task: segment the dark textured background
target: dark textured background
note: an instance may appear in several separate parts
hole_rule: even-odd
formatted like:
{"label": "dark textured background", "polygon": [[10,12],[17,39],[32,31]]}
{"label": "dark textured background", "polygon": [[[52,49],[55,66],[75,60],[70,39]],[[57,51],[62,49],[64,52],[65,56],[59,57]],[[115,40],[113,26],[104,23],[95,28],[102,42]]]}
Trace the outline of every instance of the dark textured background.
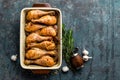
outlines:
{"label": "dark textured background", "polygon": [[[120,0],[0,0],[0,80],[120,80]],[[93,59],[86,63],[84,69],[80,70],[73,74],[70,70],[68,73],[63,73],[62,74],[61,69],[54,71],[49,75],[33,75],[30,71],[26,70],[24,70],[20,67],[19,58],[17,62],[13,62],[10,60],[10,56],[14,54],[18,54],[18,57],[19,57],[19,40],[20,16],[20,11],[25,7],[31,7],[33,3],[37,3],[40,2],[45,2],[49,3],[54,7],[60,8],[62,12],[63,16],[63,23],[65,23],[67,28],[72,28],[74,32],[75,46],[77,46],[80,48],[79,52],[81,53],[84,46],[90,52],[90,56],[93,56]],[[62,66],[66,65],[64,61]]]}

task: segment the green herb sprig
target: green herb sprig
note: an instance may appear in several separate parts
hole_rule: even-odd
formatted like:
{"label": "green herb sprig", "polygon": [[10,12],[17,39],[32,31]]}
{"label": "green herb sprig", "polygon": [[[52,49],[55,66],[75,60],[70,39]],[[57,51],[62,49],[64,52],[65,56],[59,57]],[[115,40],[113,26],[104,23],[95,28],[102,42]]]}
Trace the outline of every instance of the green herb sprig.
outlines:
{"label": "green herb sprig", "polygon": [[64,58],[66,62],[70,69],[72,69],[70,61],[70,59],[73,53],[72,53],[74,49],[74,43],[73,34],[73,30],[71,29],[66,30],[68,29],[66,29],[64,23],[62,26],[62,40],[63,50],[62,48]]}

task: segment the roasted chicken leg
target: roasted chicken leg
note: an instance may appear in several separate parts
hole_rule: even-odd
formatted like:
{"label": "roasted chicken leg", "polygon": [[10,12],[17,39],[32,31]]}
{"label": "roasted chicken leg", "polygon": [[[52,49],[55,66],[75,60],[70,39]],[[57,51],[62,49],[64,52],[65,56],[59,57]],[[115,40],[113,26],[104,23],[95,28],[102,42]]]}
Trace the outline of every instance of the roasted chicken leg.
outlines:
{"label": "roasted chicken leg", "polygon": [[45,36],[47,37],[41,36],[35,33],[31,33],[31,34],[27,36],[26,41],[26,43],[37,42],[39,42],[47,40],[52,40],[52,37]]}
{"label": "roasted chicken leg", "polygon": [[25,30],[25,31],[29,32],[33,32],[45,27],[48,27],[43,25],[38,24],[34,24],[31,22],[30,22],[26,25]]}
{"label": "roasted chicken leg", "polygon": [[29,20],[29,21],[33,19],[37,19],[44,15],[50,14],[54,15],[56,13],[53,11],[48,11],[36,10],[32,10],[28,12],[27,16],[27,20]]}
{"label": "roasted chicken leg", "polygon": [[43,66],[47,66],[50,67],[54,65],[55,65],[56,62],[55,62],[53,58],[47,55],[40,58],[41,59],[31,60],[25,60],[24,62],[26,65],[35,64]]}
{"label": "roasted chicken leg", "polygon": [[45,55],[49,55],[54,56],[56,55],[57,51],[53,50],[55,51],[48,51],[37,48],[33,48],[33,49],[28,50],[26,54],[26,58],[29,59],[36,59],[40,58]]}
{"label": "roasted chicken leg", "polygon": [[34,23],[42,23],[48,25],[53,25],[57,23],[57,20],[55,16],[47,15],[43,16],[41,18],[37,19],[35,19],[30,20]]}
{"label": "roasted chicken leg", "polygon": [[56,36],[56,30],[51,26],[47,27],[46,27],[40,30],[36,31],[36,33],[40,34],[38,35],[49,36],[54,36],[52,37]]}
{"label": "roasted chicken leg", "polygon": [[54,42],[50,41],[44,41],[40,43],[29,43],[27,46],[28,50],[30,48],[38,48],[48,50],[54,50],[56,46]]}

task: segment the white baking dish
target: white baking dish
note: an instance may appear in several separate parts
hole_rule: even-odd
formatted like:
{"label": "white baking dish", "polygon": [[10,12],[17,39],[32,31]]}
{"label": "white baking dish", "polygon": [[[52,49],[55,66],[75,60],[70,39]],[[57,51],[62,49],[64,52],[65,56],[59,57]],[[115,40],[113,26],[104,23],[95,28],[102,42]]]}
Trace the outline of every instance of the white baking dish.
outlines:
{"label": "white baking dish", "polygon": [[[51,8],[45,7],[47,8],[43,7],[39,8],[41,7],[37,7],[33,8],[26,8],[22,9],[21,14],[20,20],[21,18],[20,23],[20,63],[22,68],[27,69],[57,69],[61,66],[62,62],[62,15],[60,10],[56,8]],[[25,23],[25,18],[27,11],[32,10],[35,9],[37,9],[47,11],[52,11],[50,10],[55,11],[58,13],[58,25],[57,23],[58,29],[58,36],[60,40],[60,44],[58,46],[58,63],[55,65],[51,67],[46,67],[34,65],[26,65],[24,64],[25,54],[25,37],[26,39],[25,30],[25,25],[26,21]]]}

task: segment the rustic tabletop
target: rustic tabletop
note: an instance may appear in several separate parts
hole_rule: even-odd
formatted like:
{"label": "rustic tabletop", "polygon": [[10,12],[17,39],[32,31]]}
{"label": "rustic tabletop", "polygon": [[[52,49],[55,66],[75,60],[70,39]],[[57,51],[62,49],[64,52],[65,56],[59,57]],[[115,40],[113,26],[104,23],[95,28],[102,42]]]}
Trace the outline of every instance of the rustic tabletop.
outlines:
{"label": "rustic tabletop", "polygon": [[[120,80],[120,62],[119,64],[120,58],[120,4],[120,0],[69,0],[0,0],[0,80]],[[59,70],[52,71],[49,75],[36,75],[31,73],[31,71],[22,69],[20,66],[19,57],[19,44],[20,16],[20,11],[25,7],[30,7],[35,3],[39,3],[37,2],[44,3],[50,3],[52,7],[56,7],[60,9],[61,9],[63,16],[63,23],[66,25],[67,29],[72,28],[74,32],[73,35],[75,42],[75,46],[79,47],[79,53],[81,53],[84,47],[90,52],[90,56],[94,58],[86,63],[85,62],[85,67],[80,70],[79,70],[74,73],[71,71],[64,73],[61,71],[61,67]],[[18,58],[16,62],[11,61],[10,58],[12,54],[18,54]],[[67,65],[63,59],[63,63],[62,66],[63,66]]]}

